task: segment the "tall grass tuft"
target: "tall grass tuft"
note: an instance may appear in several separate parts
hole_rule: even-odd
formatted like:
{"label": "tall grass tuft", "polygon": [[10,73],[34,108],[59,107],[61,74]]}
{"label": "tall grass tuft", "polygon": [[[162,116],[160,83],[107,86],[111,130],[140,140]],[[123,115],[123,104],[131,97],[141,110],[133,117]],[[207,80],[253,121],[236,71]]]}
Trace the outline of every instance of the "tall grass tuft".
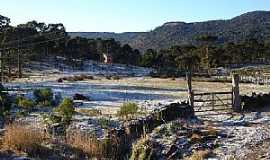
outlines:
{"label": "tall grass tuft", "polygon": [[24,152],[33,155],[38,154],[43,151],[42,150],[43,148],[41,144],[46,140],[47,136],[41,131],[37,129],[35,129],[29,126],[16,124],[11,124],[5,127],[5,132],[3,137],[2,148],[7,150],[11,150],[17,152]]}
{"label": "tall grass tuft", "polygon": [[97,139],[95,136],[92,136],[88,134],[85,134],[81,132],[76,131],[74,132],[67,132],[66,141],[66,143],[72,147],[80,150],[87,154],[89,158],[99,158],[97,159],[106,158],[113,159],[117,157],[119,146],[118,141],[112,138]]}

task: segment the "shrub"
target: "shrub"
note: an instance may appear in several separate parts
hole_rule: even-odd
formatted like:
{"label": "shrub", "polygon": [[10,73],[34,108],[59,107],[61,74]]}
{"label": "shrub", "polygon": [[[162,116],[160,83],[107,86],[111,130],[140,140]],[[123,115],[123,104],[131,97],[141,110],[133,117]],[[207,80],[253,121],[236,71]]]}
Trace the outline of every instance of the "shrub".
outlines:
{"label": "shrub", "polygon": [[24,117],[25,117],[29,114],[25,111],[23,110],[19,110],[21,111],[16,112],[16,116],[17,118]]}
{"label": "shrub", "polygon": [[46,88],[42,89],[38,89],[34,90],[33,95],[34,93],[35,98],[37,103],[40,103],[47,106],[50,106],[53,100],[53,93],[51,89],[49,88]]}
{"label": "shrub", "polygon": [[23,97],[18,97],[16,100],[18,106],[19,106],[25,109],[30,109],[34,107],[34,104],[32,100],[27,99]]}
{"label": "shrub", "polygon": [[42,117],[44,123],[48,125],[57,123],[61,123],[62,122],[62,118],[61,117],[54,114],[43,114]]}
{"label": "shrub", "polygon": [[3,137],[3,148],[5,149],[33,154],[40,152],[41,148],[42,148],[41,145],[45,140],[46,136],[39,130],[32,128],[29,126],[14,124],[12,124],[5,127],[6,130]]}
{"label": "shrub", "polygon": [[60,105],[56,108],[55,109],[55,113],[56,111],[61,118],[62,118],[63,122],[69,122],[72,118],[73,114],[75,113],[75,109],[73,105],[73,101],[71,99],[65,98]]}
{"label": "shrub", "polygon": [[115,80],[120,80],[121,79],[120,76],[119,76],[115,75],[117,76],[112,76],[112,79]]}
{"label": "shrub", "polygon": [[102,117],[103,118],[98,119],[98,123],[101,127],[102,128],[109,128],[110,124],[110,120],[106,118]]}
{"label": "shrub", "polygon": [[128,118],[129,115],[133,115],[132,116],[136,114],[137,112],[138,114],[138,109],[139,109],[137,105],[137,104],[129,102],[125,103],[121,106],[119,113],[118,111],[118,115],[124,117]]}

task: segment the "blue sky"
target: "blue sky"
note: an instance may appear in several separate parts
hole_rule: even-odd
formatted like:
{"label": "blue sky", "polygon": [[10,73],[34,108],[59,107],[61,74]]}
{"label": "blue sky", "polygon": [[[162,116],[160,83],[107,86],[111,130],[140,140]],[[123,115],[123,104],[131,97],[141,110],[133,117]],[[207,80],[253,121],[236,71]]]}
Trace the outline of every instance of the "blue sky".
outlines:
{"label": "blue sky", "polygon": [[270,0],[0,0],[0,14],[11,18],[12,25],[20,24],[32,20],[49,23],[55,23],[62,22],[66,27],[67,31],[114,32],[141,31],[148,31],[169,21],[178,21],[193,22],[218,19],[227,19],[249,11],[260,10],[266,10],[270,11]]}

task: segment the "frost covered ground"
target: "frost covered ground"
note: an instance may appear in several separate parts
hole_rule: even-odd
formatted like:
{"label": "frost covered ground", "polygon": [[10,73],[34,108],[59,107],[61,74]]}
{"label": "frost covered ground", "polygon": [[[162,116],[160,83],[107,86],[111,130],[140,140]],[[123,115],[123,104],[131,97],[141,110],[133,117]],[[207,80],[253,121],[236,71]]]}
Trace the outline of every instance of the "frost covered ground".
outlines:
{"label": "frost covered ground", "polygon": [[260,112],[244,113],[240,114],[228,112],[229,113],[216,113],[200,115],[198,117],[204,121],[207,125],[213,126],[222,131],[222,132],[228,136],[223,138],[218,139],[217,143],[220,144],[218,148],[213,151],[220,159],[244,159],[248,160],[263,159],[270,159],[270,155],[268,150],[270,146],[270,112]]}
{"label": "frost covered ground", "polygon": [[[152,110],[170,103],[178,101],[182,101],[186,99],[186,83],[184,79],[154,79],[146,76],[153,70],[145,68],[121,65],[107,65],[90,62],[85,64],[82,71],[73,70],[67,66],[63,66],[62,70],[56,69],[49,64],[43,63],[33,63],[26,69],[26,73],[29,77],[4,84],[6,87],[21,90],[18,94],[24,94],[28,97],[32,97],[32,91],[36,88],[42,88],[47,87],[52,88],[55,93],[59,93],[64,97],[71,97],[77,93],[87,96],[91,100],[77,103],[79,108],[98,108],[108,113],[115,112],[123,102],[132,101],[137,103],[147,110]],[[270,146],[270,112],[269,111],[238,114],[229,112],[225,113],[216,112],[200,114],[197,114],[198,118],[204,121],[204,123],[219,129],[228,136],[219,138],[217,141],[219,147],[213,151],[220,159],[270,159],[268,150]],[[195,92],[216,91],[228,91],[232,88],[230,83],[200,82],[194,82],[193,87]],[[241,94],[251,94],[252,92],[263,93],[269,92],[270,86],[264,86],[252,84],[240,84],[240,90]],[[80,74],[92,75],[96,78],[92,80],[88,80],[73,82],[68,82],[58,83],[57,79],[65,76],[82,75]],[[79,121],[78,125],[85,127],[89,124],[89,117],[74,117]],[[118,80],[106,79],[106,75],[116,75],[122,77]]]}

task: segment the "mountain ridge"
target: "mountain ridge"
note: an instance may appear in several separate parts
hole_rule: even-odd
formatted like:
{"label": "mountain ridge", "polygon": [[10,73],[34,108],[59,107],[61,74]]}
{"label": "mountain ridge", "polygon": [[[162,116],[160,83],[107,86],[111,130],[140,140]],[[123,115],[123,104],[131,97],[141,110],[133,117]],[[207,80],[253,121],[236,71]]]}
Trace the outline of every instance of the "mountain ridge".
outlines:
{"label": "mountain ridge", "polygon": [[134,48],[144,51],[151,48],[156,49],[164,49],[174,45],[196,44],[195,36],[206,35],[213,35],[218,37],[220,43],[227,42],[237,42],[242,41],[249,38],[254,38],[260,40],[270,40],[270,11],[254,11],[252,12],[248,12],[230,19],[224,20],[212,20],[200,22],[192,22],[188,23],[180,21],[167,22],[162,25],[157,27],[149,32],[126,32],[122,33],[106,32],[68,32],[71,37],[81,36],[82,37],[94,39],[98,38],[107,39],[113,38],[123,44],[128,44]]}

